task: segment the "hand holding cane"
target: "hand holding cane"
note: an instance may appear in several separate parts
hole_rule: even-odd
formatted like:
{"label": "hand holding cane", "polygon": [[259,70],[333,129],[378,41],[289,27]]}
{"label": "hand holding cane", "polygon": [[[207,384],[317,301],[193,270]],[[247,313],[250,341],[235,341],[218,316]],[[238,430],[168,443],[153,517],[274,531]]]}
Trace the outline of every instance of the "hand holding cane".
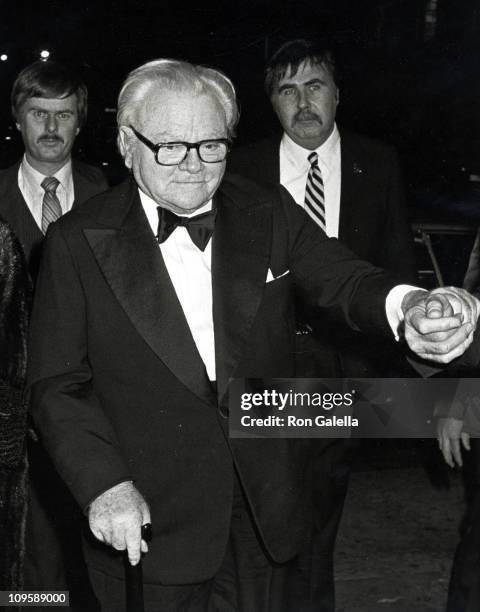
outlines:
{"label": "hand holding cane", "polygon": [[[129,561],[128,554],[125,554],[125,577],[126,599],[126,608],[127,612],[144,612],[143,576],[142,565],[141,559],[136,565],[132,566]],[[148,543],[151,539],[152,533],[152,527],[150,523],[142,525],[141,534],[143,540]]]}

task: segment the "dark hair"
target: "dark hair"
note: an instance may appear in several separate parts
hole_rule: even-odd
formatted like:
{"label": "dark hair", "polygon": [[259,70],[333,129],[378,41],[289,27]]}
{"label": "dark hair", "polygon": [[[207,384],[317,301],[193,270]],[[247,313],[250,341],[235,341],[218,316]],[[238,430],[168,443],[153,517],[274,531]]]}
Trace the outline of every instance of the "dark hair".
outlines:
{"label": "dark hair", "polygon": [[86,86],[77,74],[60,63],[49,60],[45,61],[38,60],[21,71],[14,82],[11,95],[11,105],[13,117],[17,120],[21,108],[27,99],[32,97],[49,98],[65,98],[75,94],[77,98],[77,109],[80,127],[86,122],[88,92]]}
{"label": "dark hair", "polygon": [[302,39],[296,39],[284,43],[270,58],[266,66],[264,85],[267,94],[270,98],[275,86],[286,74],[288,70],[292,76],[296,74],[300,65],[305,61],[315,64],[323,64],[329,71],[336,85],[337,85],[336,63],[332,50],[323,44],[312,40]]}

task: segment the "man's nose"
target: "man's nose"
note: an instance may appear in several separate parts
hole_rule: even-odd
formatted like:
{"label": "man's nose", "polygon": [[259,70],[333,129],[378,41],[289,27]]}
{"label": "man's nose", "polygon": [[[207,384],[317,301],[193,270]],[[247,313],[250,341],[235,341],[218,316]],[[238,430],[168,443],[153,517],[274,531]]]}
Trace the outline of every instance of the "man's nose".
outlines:
{"label": "man's nose", "polygon": [[50,114],[47,116],[46,123],[46,128],[47,132],[52,133],[56,132],[58,126],[57,119],[54,114]]}
{"label": "man's nose", "polygon": [[202,162],[199,156],[198,151],[194,148],[190,148],[184,160],[180,163],[179,167],[183,170],[187,171],[193,174],[198,173],[202,168]]}
{"label": "man's nose", "polygon": [[299,89],[297,93],[297,104],[300,109],[301,109],[305,108],[309,106],[309,101],[306,90],[302,89]]}

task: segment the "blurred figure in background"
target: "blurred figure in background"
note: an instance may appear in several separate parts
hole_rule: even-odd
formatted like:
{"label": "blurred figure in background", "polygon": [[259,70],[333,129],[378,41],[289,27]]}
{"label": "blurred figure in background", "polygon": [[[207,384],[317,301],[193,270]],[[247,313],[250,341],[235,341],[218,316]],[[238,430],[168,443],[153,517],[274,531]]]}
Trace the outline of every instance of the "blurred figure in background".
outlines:
{"label": "blurred figure in background", "polygon": [[1,544],[0,565],[0,590],[20,590],[23,586],[23,568],[25,541],[25,526],[27,503],[26,468],[26,426],[27,404],[24,392],[24,386],[26,371],[26,348],[28,315],[30,296],[29,279],[20,244],[7,224],[0,218],[0,421],[0,540]]}

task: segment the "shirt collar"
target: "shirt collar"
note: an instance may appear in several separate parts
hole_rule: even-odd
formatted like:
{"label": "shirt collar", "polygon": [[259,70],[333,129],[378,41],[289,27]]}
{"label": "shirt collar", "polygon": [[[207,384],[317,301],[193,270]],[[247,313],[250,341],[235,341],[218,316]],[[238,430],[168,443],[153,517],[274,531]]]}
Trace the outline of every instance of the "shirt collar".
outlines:
{"label": "shirt collar", "polygon": [[[21,164],[21,169],[24,179],[29,186],[31,191],[34,192],[42,189],[41,184],[46,175],[39,172],[30,165],[25,155],[24,154]],[[53,175],[57,179],[62,187],[66,190],[68,189],[68,184],[71,179],[72,167],[71,158]]]}
{"label": "shirt collar", "polygon": [[[138,189],[142,205],[153,232],[156,234],[158,222],[158,217],[157,208],[159,205],[155,200],[146,194],[139,188]],[[198,209],[191,213],[187,214],[179,215],[180,216],[190,217],[204,213],[212,210],[212,198]]]}
{"label": "shirt collar", "polygon": [[[294,142],[287,133],[283,133],[281,144],[288,159],[301,170],[307,170],[310,166],[307,158],[312,151],[308,150]],[[335,122],[332,132],[325,142],[321,146],[314,150],[318,155],[320,161],[327,169],[331,164],[332,157],[335,153],[340,141],[340,135]]]}

